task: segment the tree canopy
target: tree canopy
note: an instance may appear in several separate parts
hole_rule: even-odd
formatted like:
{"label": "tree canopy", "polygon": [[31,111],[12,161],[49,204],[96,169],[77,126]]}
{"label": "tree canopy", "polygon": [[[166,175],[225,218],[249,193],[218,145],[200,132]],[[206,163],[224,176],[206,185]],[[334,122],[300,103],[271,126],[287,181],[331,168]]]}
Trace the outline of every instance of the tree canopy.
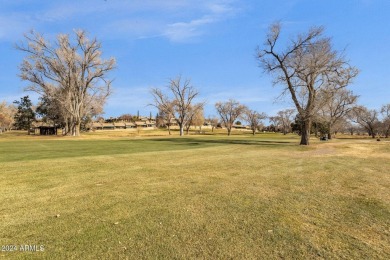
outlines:
{"label": "tree canopy", "polygon": [[323,36],[324,27],[313,27],[306,33],[298,35],[292,39],[290,44],[283,50],[278,46],[280,43],[281,23],[275,23],[270,26],[266,39],[262,48],[259,47],[257,54],[260,64],[266,73],[273,75],[275,84],[283,86],[283,94],[289,93],[294,104],[302,121],[302,126],[301,145],[309,145],[310,128],[312,119],[319,108],[320,103],[317,98],[321,91],[332,89],[338,89],[346,87],[358,73],[357,69],[349,65],[344,56],[333,49],[330,38]]}
{"label": "tree canopy", "polygon": [[20,67],[20,76],[22,80],[28,81],[32,84],[26,90],[34,91],[45,97],[58,103],[61,108],[60,112],[70,133],[75,136],[80,135],[80,126],[83,119],[89,112],[104,103],[110,92],[112,80],[107,79],[107,75],[115,66],[115,58],[102,59],[102,47],[100,42],[96,39],[89,39],[85,31],[81,30],[75,31],[73,40],[68,34],[59,34],[55,42],[51,43],[40,34],[33,31],[29,34],[24,35],[26,42],[16,46],[17,49],[27,54]]}

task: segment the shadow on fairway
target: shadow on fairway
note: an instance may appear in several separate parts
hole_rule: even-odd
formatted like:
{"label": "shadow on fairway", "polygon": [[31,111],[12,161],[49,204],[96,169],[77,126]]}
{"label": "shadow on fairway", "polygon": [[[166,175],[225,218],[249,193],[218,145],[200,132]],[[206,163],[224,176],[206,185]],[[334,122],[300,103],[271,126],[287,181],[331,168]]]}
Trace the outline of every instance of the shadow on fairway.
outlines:
{"label": "shadow on fairway", "polygon": [[291,147],[296,145],[296,142],[289,140],[272,140],[230,138],[178,137],[172,138],[158,138],[134,140],[135,139],[109,140],[37,140],[32,141],[20,140],[13,140],[9,142],[0,142],[0,150],[6,151],[5,155],[0,157],[0,162],[24,161],[28,161],[46,159],[58,159],[82,157],[106,155],[104,156],[113,156],[137,153],[196,149],[227,145],[243,145],[273,148],[278,148],[287,146]]}
{"label": "shadow on fairway", "polygon": [[295,143],[291,141],[271,140],[259,140],[237,139],[211,139],[191,138],[185,137],[183,138],[174,138],[154,139],[154,141],[156,141],[169,142],[177,144],[182,144],[189,145],[193,146],[203,144],[229,145],[233,144],[242,145],[248,145],[269,146],[290,145],[294,145]]}

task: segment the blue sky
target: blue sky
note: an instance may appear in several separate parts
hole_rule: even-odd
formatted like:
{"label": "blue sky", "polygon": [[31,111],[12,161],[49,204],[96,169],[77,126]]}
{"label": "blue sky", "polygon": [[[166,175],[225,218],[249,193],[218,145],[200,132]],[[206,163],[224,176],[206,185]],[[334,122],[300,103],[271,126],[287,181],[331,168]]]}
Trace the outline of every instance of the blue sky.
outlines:
{"label": "blue sky", "polygon": [[199,99],[208,101],[205,111],[206,116],[216,114],[214,107],[215,102],[233,98],[258,111],[273,115],[279,110],[292,106],[288,96],[283,100],[277,99],[282,88],[277,86],[272,87],[272,78],[262,72],[255,57],[257,47],[263,43],[268,26],[275,21],[281,21],[283,25],[283,34],[289,37],[308,30],[312,26],[323,25],[326,29],[325,34],[333,39],[334,49],[344,50],[351,64],[360,70],[360,74],[349,88],[360,96],[359,103],[370,108],[379,108],[384,104],[390,103],[390,0],[169,0],[80,0],[76,1],[60,0],[0,0],[0,101],[5,100],[11,102],[27,94],[37,101],[37,94],[22,91],[27,84],[18,78],[18,67],[25,55],[15,50],[14,45],[23,40],[23,34],[33,29],[53,40],[58,33],[72,33],[74,29],[85,29],[91,37],[97,37],[102,43],[104,57],[114,56],[117,61],[117,69],[110,74],[114,79],[113,92],[105,107],[105,117],[118,116],[125,113],[135,114],[138,110],[145,115],[157,112],[147,104],[153,100],[148,90],[152,87],[165,87],[170,79],[179,75],[191,79],[192,83],[200,92]]}

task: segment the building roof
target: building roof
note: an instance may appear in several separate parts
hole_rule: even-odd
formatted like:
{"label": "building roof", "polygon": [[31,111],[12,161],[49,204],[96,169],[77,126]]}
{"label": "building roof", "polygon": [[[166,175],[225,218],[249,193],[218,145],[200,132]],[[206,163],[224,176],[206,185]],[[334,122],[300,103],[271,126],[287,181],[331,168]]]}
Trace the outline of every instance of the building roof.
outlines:
{"label": "building roof", "polygon": [[135,124],[135,125],[139,126],[137,125],[145,125],[147,124],[143,121],[136,121]]}
{"label": "building roof", "polygon": [[110,127],[114,128],[115,127],[113,123],[102,123],[102,126],[105,127]]}
{"label": "building roof", "polygon": [[123,122],[116,122],[113,124],[117,127],[122,126],[120,127],[125,127],[126,124]]}

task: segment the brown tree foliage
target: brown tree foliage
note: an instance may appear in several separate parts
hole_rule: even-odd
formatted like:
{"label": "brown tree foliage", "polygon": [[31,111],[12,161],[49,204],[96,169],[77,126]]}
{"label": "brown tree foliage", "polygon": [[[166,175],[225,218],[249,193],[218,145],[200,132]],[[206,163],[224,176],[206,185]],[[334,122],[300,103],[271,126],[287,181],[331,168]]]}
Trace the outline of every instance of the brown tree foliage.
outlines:
{"label": "brown tree foliage", "polygon": [[151,93],[154,98],[154,106],[162,112],[167,115],[172,115],[176,121],[179,126],[180,130],[180,136],[184,136],[184,128],[188,123],[191,119],[192,115],[198,111],[199,109],[203,109],[204,103],[205,102],[194,104],[194,99],[200,94],[191,84],[190,80],[188,79],[183,80],[181,76],[176,77],[178,78],[171,79],[167,88],[169,90],[167,94],[163,93],[160,89],[156,88],[151,88]]}
{"label": "brown tree foliage", "polygon": [[195,109],[194,111],[192,107],[191,106],[190,111],[189,119],[185,127],[187,132],[187,134],[189,134],[189,130],[191,126],[195,126],[193,127],[199,126],[201,130],[201,128],[204,123],[205,120],[204,117],[203,105],[201,104],[196,104],[193,106]]}
{"label": "brown tree foliage", "polygon": [[390,104],[386,104],[388,105],[383,105],[380,112],[381,112],[382,118],[382,126],[381,126],[383,134],[385,135],[385,138],[388,138],[390,134]]}
{"label": "brown tree foliage", "polygon": [[227,128],[228,132],[228,136],[230,136],[232,127],[236,119],[243,115],[247,108],[243,105],[242,105],[237,101],[231,99],[226,102],[218,102],[214,105],[219,115],[224,126]]}
{"label": "brown tree foliage", "polygon": [[327,126],[328,135],[328,139],[332,139],[332,133],[334,133],[338,124],[342,123],[346,118],[355,105],[358,98],[358,96],[353,94],[353,92],[344,88],[328,91],[330,92],[324,91],[319,96],[321,100],[322,104],[319,110],[319,117],[322,122]]}
{"label": "brown tree foliage", "polygon": [[275,125],[275,127],[277,127],[281,129],[284,135],[285,135],[290,132],[291,132],[291,125],[294,119],[294,116],[296,112],[296,110],[292,109],[287,109],[279,111],[278,111],[277,115],[273,117],[270,118],[270,119]]}
{"label": "brown tree foliage", "polygon": [[96,39],[88,39],[84,30],[76,30],[74,39],[72,39],[66,34],[59,34],[55,42],[51,43],[40,34],[32,31],[30,34],[25,35],[26,42],[16,46],[17,49],[27,54],[20,67],[20,76],[22,80],[30,81],[31,85],[27,87],[27,90],[33,91],[57,101],[61,105],[63,117],[66,118],[66,123],[72,135],[76,136],[80,135],[80,127],[83,117],[102,106],[110,93],[111,85],[112,81],[107,78],[107,73],[114,69],[115,63],[115,58],[106,59],[102,59],[102,47],[100,42]]}
{"label": "brown tree foliage", "polygon": [[358,124],[366,130],[368,134],[372,136],[374,139],[379,129],[380,121],[379,123],[378,116],[378,111],[373,109],[371,110],[363,106],[357,106],[352,109],[349,114],[349,119]]}
{"label": "brown tree foliage", "polygon": [[0,103],[0,133],[4,132],[2,131],[7,131],[11,129],[13,124],[14,124],[14,117],[16,113],[17,110],[16,107],[12,104],[9,105],[4,101]]}
{"label": "brown tree foliage", "polygon": [[252,133],[254,136],[259,127],[262,123],[262,119],[263,120],[267,118],[267,115],[264,113],[260,113],[256,111],[248,109],[246,109],[243,116],[245,120],[246,121],[248,122],[251,129],[252,131]]}

